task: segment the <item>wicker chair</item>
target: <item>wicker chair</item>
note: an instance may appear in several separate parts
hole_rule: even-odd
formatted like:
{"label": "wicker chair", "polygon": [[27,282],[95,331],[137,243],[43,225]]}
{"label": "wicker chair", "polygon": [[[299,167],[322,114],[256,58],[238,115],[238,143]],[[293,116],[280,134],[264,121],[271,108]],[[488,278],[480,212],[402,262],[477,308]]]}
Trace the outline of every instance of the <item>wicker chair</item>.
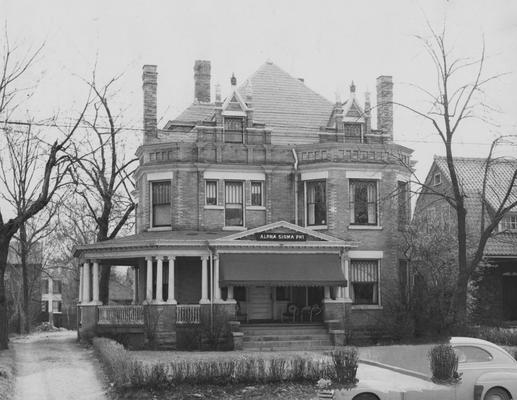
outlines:
{"label": "wicker chair", "polygon": [[295,322],[299,312],[298,307],[297,305],[293,303],[289,303],[287,306],[287,311],[281,315],[281,321],[283,322],[286,320],[290,322]]}

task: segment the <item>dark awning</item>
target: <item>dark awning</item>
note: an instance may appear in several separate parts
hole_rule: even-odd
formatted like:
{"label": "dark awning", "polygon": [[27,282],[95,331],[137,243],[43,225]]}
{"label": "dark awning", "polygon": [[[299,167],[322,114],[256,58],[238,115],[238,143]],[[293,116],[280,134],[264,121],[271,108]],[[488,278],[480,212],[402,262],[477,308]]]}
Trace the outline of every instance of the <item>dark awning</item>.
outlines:
{"label": "dark awning", "polygon": [[223,253],[220,256],[220,286],[251,286],[255,285],[278,286],[346,286],[347,282],[342,271],[339,254],[269,254],[255,253],[251,254]]}

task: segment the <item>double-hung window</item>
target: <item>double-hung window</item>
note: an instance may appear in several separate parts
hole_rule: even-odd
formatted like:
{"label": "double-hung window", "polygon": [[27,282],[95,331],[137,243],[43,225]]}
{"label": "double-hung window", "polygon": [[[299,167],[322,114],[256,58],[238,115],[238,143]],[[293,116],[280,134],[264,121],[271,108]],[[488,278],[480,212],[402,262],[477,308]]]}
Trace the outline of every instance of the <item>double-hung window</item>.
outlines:
{"label": "double-hung window", "polygon": [[238,117],[224,117],[224,141],[228,143],[243,143],[244,122],[244,118]]}
{"label": "double-hung window", "polygon": [[514,232],[517,231],[517,214],[513,214],[515,215],[507,215],[502,219],[500,224],[502,229],[500,230],[505,231],[510,231]]}
{"label": "double-hung window", "polygon": [[206,201],[205,205],[213,205],[213,206],[217,205],[217,181],[215,180],[207,180],[206,183],[205,189],[206,197],[205,195]]}
{"label": "double-hung window", "polygon": [[379,260],[351,260],[350,269],[350,279],[351,283],[350,288],[350,294],[355,305],[379,305]]}
{"label": "double-hung window", "polygon": [[306,216],[307,226],[321,226],[327,224],[327,216],[326,193],[326,180],[319,180],[317,181],[307,181],[306,184]]}
{"label": "double-hung window", "polygon": [[151,182],[152,208],[152,227],[163,227],[171,225],[171,181],[158,181],[156,182]]}
{"label": "double-hung window", "polygon": [[350,198],[350,220],[352,225],[378,225],[378,205],[377,184],[377,180],[363,180],[351,179],[349,188]]}
{"label": "double-hung window", "polygon": [[60,280],[53,280],[53,294],[61,294],[62,292],[62,281]]}
{"label": "double-hung window", "polygon": [[243,181],[225,181],[225,226],[244,226],[243,203]]}
{"label": "double-hung window", "polygon": [[251,181],[251,206],[263,206],[263,183],[260,181]]}

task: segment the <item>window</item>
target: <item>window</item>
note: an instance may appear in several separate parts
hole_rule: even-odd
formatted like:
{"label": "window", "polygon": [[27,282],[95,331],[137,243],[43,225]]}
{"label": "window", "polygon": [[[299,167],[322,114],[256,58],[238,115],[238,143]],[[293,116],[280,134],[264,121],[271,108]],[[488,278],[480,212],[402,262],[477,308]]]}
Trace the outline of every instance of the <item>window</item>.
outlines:
{"label": "window", "polygon": [[165,181],[161,182],[151,182],[152,192],[152,227],[171,226],[171,181]]}
{"label": "window", "polygon": [[306,181],[306,191],[307,205],[306,203],[307,223],[308,226],[319,226],[327,224],[326,195],[326,181]]}
{"label": "window", "polygon": [[41,301],[41,312],[45,312],[44,313],[48,312],[48,301]]}
{"label": "window", "polygon": [[243,181],[225,181],[225,226],[244,226],[243,209]]}
{"label": "window", "polygon": [[289,287],[276,287],[276,300],[279,301],[289,301],[290,299]]}
{"label": "window", "polygon": [[409,221],[409,189],[408,182],[398,181],[398,192],[397,190],[398,198],[398,226],[399,230],[403,230],[407,225]]}
{"label": "window", "polygon": [[411,290],[411,277],[409,263],[407,260],[401,259],[399,262],[399,280],[400,292],[402,300],[407,301]]}
{"label": "window", "polygon": [[43,279],[41,285],[42,294],[48,294],[49,292],[49,283],[48,279]]}
{"label": "window", "polygon": [[208,205],[217,205],[217,181],[210,181],[206,180],[206,186],[205,190],[206,200],[205,204]]}
{"label": "window", "polygon": [[230,143],[243,143],[244,119],[242,118],[232,118],[224,117],[224,141]]}
{"label": "window", "polygon": [[62,292],[62,284],[61,280],[53,280],[53,294],[61,294]]}
{"label": "window", "polygon": [[360,137],[361,135],[361,124],[355,123],[344,123],[344,133],[345,137],[349,138],[350,137]]}
{"label": "window", "polygon": [[433,175],[433,186],[437,186],[441,184],[441,174],[439,173]]}
{"label": "window", "polygon": [[252,181],[251,184],[251,205],[254,206],[263,206],[263,197],[262,182],[260,181]]}
{"label": "window", "polygon": [[235,286],[234,289],[234,299],[237,301],[246,301],[246,287],[242,286]]}
{"label": "window", "polygon": [[61,301],[53,301],[52,304],[52,311],[55,312],[59,312],[59,314],[62,310],[62,308]]}
{"label": "window", "polygon": [[502,232],[503,231],[517,231],[517,215],[506,215],[501,221]]}
{"label": "window", "polygon": [[351,224],[360,225],[377,225],[378,221],[377,200],[377,181],[357,180],[350,180],[350,214]]}
{"label": "window", "polygon": [[458,357],[458,363],[481,362],[488,362],[493,359],[492,355],[483,349],[473,346],[458,346],[453,348]]}
{"label": "window", "polygon": [[351,292],[351,296],[354,304],[359,305],[378,305],[379,303],[378,295],[379,287],[378,283],[379,279],[378,268],[378,260],[352,260],[350,270]]}

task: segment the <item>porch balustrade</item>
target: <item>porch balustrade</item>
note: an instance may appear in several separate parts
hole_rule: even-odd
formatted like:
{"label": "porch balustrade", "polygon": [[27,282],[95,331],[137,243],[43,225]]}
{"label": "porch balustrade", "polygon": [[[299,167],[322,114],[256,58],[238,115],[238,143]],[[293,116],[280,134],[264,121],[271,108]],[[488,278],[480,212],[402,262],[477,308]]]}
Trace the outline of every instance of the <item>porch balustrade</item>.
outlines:
{"label": "porch balustrade", "polygon": [[143,306],[139,305],[122,305],[118,306],[99,306],[98,309],[99,314],[98,319],[98,325],[138,325],[144,323],[144,313]]}
{"label": "porch balustrade", "polygon": [[200,305],[178,305],[176,310],[177,314],[176,320],[177,324],[200,324]]}

